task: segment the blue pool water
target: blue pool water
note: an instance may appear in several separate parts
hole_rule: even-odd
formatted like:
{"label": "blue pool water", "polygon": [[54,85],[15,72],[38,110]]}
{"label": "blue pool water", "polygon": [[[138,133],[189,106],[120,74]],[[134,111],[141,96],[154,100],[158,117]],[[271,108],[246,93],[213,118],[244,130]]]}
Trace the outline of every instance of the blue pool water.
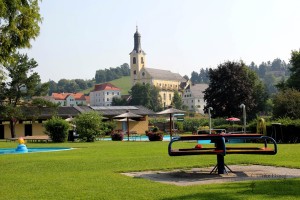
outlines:
{"label": "blue pool water", "polygon": [[[130,139],[129,140],[132,141],[149,141],[148,136],[142,135],[144,136],[130,136]],[[210,144],[211,142],[211,140],[202,140],[197,142],[200,144]],[[170,141],[170,136],[168,135],[166,135],[163,137],[163,141]],[[123,141],[128,141],[128,138],[127,136],[124,136]],[[110,138],[105,138],[104,140],[110,141],[112,139]],[[174,138],[177,136],[173,137]]]}
{"label": "blue pool water", "polygon": [[[70,150],[71,148],[55,147],[50,147],[48,148],[28,148],[28,153],[39,152],[48,152],[55,151]],[[20,154],[25,152],[20,152],[16,151],[16,148],[0,148],[0,154]]]}

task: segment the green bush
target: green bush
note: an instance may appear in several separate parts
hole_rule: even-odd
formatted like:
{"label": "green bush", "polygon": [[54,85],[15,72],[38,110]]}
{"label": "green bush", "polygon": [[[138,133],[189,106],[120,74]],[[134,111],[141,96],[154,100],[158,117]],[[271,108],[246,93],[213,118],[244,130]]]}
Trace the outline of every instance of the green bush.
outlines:
{"label": "green bush", "polygon": [[65,142],[66,140],[69,128],[69,123],[63,119],[55,116],[45,122],[44,126],[46,131],[46,134],[51,138],[53,142]]}
{"label": "green bush", "polygon": [[92,111],[93,112],[88,112],[79,114],[75,119],[75,123],[77,132],[78,135],[79,133],[79,138],[83,141],[90,142],[94,142],[96,138],[102,134],[105,134],[106,130],[106,126],[104,126],[104,122],[102,122],[102,117],[98,112]]}

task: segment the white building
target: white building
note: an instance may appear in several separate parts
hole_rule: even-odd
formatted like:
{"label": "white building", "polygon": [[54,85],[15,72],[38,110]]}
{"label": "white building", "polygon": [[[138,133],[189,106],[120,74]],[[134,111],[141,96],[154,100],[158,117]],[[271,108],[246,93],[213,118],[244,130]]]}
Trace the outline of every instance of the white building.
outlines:
{"label": "white building", "polygon": [[51,97],[47,99],[55,103],[59,103],[61,107],[62,106],[72,106],[87,105],[87,100],[84,94],[82,93],[52,93]]}
{"label": "white building", "polygon": [[94,86],[94,90],[90,92],[89,97],[90,95],[90,106],[111,106],[112,102],[112,101],[114,97],[121,98],[121,89],[115,86],[110,83],[106,83],[102,84],[97,84]]}
{"label": "white building", "polygon": [[208,86],[208,84],[192,84],[194,85],[189,85],[184,91],[182,95],[182,97],[183,105],[187,106],[189,111],[194,111],[197,113],[205,114],[203,110],[206,103],[204,100],[204,93],[203,93]]}

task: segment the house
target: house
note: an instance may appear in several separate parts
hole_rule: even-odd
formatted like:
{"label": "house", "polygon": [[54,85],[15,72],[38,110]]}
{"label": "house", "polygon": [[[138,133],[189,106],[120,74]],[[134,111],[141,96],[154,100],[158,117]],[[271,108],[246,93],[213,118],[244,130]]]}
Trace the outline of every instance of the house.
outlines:
{"label": "house", "polygon": [[55,103],[59,103],[61,107],[62,106],[74,106],[83,105],[87,105],[86,96],[82,93],[52,93],[51,97],[51,101]]}
{"label": "house", "polygon": [[90,101],[90,105],[93,106],[110,106],[112,105],[112,101],[114,97],[121,98],[121,89],[117,87],[110,83],[104,83],[102,84],[97,84],[95,85],[93,90],[91,91],[89,95]]}
{"label": "house", "polygon": [[183,78],[180,74],[171,72],[172,71],[167,70],[148,68],[146,64],[146,54],[141,48],[141,39],[140,41],[141,36],[137,29],[134,35],[134,48],[130,55],[130,60],[131,80],[132,86],[137,83],[146,84],[148,83],[160,89],[160,95],[162,100],[162,104],[165,108],[171,104],[175,91],[179,91],[180,94],[184,90],[187,85],[188,81]]}
{"label": "house", "polygon": [[188,85],[186,89],[184,91],[182,95],[182,97],[183,105],[187,106],[188,110],[191,111],[195,111],[193,112],[204,114],[204,110],[203,110],[206,103],[204,100],[204,91],[208,88],[208,84],[190,84],[192,85]]}
{"label": "house", "polygon": [[[138,133],[145,133],[146,130],[148,130],[149,116],[156,114],[152,111],[142,106],[95,106],[94,107],[88,106],[65,106],[63,107],[52,108],[48,107],[21,107],[22,115],[22,119],[17,119],[15,129],[16,137],[32,136],[36,136],[45,135],[45,129],[43,123],[54,115],[66,119],[71,117],[73,118],[81,113],[85,112],[96,111],[103,115],[107,120],[116,121],[117,126],[116,129],[120,129],[127,130],[126,122],[119,120],[114,119],[115,116],[125,113],[127,110],[142,117],[130,122],[130,131],[135,131]],[[10,138],[11,134],[9,120],[0,116],[0,139]]]}

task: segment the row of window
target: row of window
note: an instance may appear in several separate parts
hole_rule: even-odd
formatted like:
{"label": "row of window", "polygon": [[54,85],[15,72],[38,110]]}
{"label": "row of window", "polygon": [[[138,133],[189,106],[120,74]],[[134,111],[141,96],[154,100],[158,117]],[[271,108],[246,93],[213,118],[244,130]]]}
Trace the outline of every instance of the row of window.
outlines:
{"label": "row of window", "polygon": [[[101,94],[96,93],[95,97],[96,96],[101,96]],[[115,95],[115,92],[111,92],[111,95]],[[120,93],[118,92],[116,92],[116,95],[120,95]],[[110,95],[110,92],[106,92],[107,95]],[[105,92],[103,92],[103,95],[105,95]]]}
{"label": "row of window", "polygon": [[[98,102],[102,102],[101,99],[95,99],[97,103]],[[110,98],[107,98],[106,101],[109,102],[110,100]],[[105,102],[105,99],[103,97],[103,102]]]}

